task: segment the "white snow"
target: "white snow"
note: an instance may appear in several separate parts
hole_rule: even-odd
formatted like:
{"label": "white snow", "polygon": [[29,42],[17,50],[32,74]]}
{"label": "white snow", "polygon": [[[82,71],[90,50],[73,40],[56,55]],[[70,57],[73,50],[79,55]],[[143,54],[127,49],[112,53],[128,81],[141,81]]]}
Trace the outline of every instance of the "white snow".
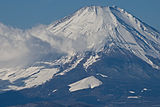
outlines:
{"label": "white snow", "polygon": [[[18,90],[26,88],[30,88],[31,87],[40,85],[51,79],[54,75],[56,73],[59,71],[57,68],[46,69],[42,67],[31,67],[27,69],[22,69],[18,70],[18,69],[0,70],[0,79],[3,80],[7,80],[12,84],[8,84],[8,89],[3,89],[3,88],[1,89],[0,87],[0,90]],[[23,85],[18,85],[18,84],[22,84]],[[16,84],[15,82],[16,80]]]}
{"label": "white snow", "polygon": [[54,93],[59,90],[57,89],[56,89],[52,91]]}
{"label": "white snow", "polygon": [[[93,6],[89,7],[83,8],[78,11],[71,17],[67,19],[56,25],[53,24],[49,25],[48,30],[55,34],[56,35],[60,35],[76,41],[79,39],[85,46],[80,45],[79,47],[86,47],[88,48],[82,50],[88,50],[101,51],[108,40],[112,43],[106,45],[115,45],[119,46],[128,50],[140,58],[145,61],[153,67],[158,69],[159,67],[152,62],[146,55],[149,55],[155,58],[160,58],[160,54],[158,50],[154,47],[160,48],[160,38],[156,38],[160,35],[159,33],[154,31],[150,28],[142,23],[140,20],[128,13],[124,10],[116,7],[97,7]],[[84,65],[85,69],[86,68],[94,62],[95,62],[95,58],[90,57],[88,60]],[[158,46],[153,46],[153,42]],[[119,19],[123,20],[121,21],[117,20]],[[124,20],[125,24],[122,22]]]}
{"label": "white snow", "polygon": [[68,68],[62,72],[59,73],[55,76],[60,75],[64,75],[68,72],[76,67],[83,59],[83,57],[79,56],[77,60],[75,61],[74,62],[71,66],[71,67]]}
{"label": "white snow", "polygon": [[145,88],[142,90],[146,91],[149,89]]}
{"label": "white snow", "polygon": [[93,88],[100,86],[102,83],[102,82],[93,76],[89,76],[91,77],[88,77],[73,83],[67,86],[71,86],[70,87],[69,91],[72,92],[84,89]]}
{"label": "white snow", "polygon": [[128,96],[128,99],[136,99],[140,98],[140,96]]}
{"label": "white snow", "polygon": [[99,76],[106,78],[109,76],[99,73],[95,74],[97,75],[101,75]]}
{"label": "white snow", "polygon": [[97,55],[93,56],[90,56],[89,60],[88,58],[87,60],[83,65],[83,67],[87,70],[88,67],[97,61],[98,61],[99,56]]}
{"label": "white snow", "polygon": [[143,92],[144,92],[148,90],[149,89],[145,88],[140,91]]}
{"label": "white snow", "polygon": [[129,93],[133,93],[132,94],[136,92],[133,91],[129,91]]}

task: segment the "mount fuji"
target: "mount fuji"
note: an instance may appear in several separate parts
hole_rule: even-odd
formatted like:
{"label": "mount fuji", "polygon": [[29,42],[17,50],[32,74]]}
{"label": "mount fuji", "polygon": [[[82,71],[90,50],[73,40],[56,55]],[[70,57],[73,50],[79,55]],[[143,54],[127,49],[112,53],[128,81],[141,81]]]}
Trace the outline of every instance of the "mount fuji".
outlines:
{"label": "mount fuji", "polygon": [[122,9],[115,6],[111,7],[91,6],[82,8],[71,15],[55,22],[49,25],[40,25],[28,30],[17,29],[0,24],[0,98],[1,102],[0,106],[24,107],[51,106],[93,106],[124,106],[152,106],[160,105],[159,101],[160,97],[159,83],[160,79],[160,32],[143,22],[141,20]]}

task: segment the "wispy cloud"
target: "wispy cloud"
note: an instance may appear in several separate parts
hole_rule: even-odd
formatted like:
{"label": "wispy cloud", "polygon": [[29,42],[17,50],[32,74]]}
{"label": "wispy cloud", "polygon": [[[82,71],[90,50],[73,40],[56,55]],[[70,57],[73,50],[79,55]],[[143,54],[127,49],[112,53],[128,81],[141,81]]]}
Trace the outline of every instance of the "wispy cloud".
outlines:
{"label": "wispy cloud", "polygon": [[54,56],[55,59],[60,56],[63,55],[72,54],[76,52],[88,51],[86,50],[91,49],[92,49],[91,45],[98,46],[94,48],[98,49],[100,46],[99,47],[99,43],[103,45],[100,41],[104,40],[105,36],[93,36],[76,35],[75,34],[76,38],[72,38],[66,37],[63,35],[55,35],[49,30],[47,30],[48,26],[44,25],[40,25],[31,29],[27,30],[25,30],[17,29],[0,24],[0,67],[12,66],[21,65],[21,66],[31,64],[35,62],[36,61],[43,59],[47,56],[49,55]]}
{"label": "wispy cloud", "polygon": [[24,31],[20,29],[15,29],[11,27],[8,27],[2,24],[0,24],[0,67],[5,67],[12,66],[21,65],[21,66],[33,63],[35,61],[42,59],[49,54],[56,56],[73,53],[71,52],[76,51],[80,51],[84,50],[85,44],[85,42],[83,38],[78,38],[78,40],[71,40],[71,39],[60,36],[56,36],[47,30],[46,31],[46,26],[42,25],[36,27],[29,30]]}

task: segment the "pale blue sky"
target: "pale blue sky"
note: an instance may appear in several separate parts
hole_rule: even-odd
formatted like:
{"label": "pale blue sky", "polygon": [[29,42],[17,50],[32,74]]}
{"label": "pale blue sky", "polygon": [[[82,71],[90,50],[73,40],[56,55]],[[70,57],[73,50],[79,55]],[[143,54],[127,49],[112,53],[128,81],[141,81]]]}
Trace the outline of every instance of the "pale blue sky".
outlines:
{"label": "pale blue sky", "polygon": [[0,0],[0,22],[4,23],[4,24],[19,28],[26,29],[30,28],[39,24],[49,24],[54,21],[62,18],[69,15],[80,8],[86,6],[94,5],[109,6],[115,5],[121,8],[123,8],[135,16],[139,18],[143,21],[160,31],[160,0]]}

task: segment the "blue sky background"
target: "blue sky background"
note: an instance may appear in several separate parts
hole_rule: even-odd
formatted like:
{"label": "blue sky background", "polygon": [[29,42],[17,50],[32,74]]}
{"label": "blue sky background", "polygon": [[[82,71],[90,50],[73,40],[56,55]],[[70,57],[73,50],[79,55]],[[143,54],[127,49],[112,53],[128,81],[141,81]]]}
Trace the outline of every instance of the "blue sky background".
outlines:
{"label": "blue sky background", "polygon": [[69,15],[77,10],[82,7],[87,6],[93,5],[110,6],[115,5],[126,10],[130,13],[139,18],[143,21],[160,31],[160,0],[0,0],[0,22],[7,25],[24,29],[27,29],[40,24],[49,24],[54,21],[62,18]]}

